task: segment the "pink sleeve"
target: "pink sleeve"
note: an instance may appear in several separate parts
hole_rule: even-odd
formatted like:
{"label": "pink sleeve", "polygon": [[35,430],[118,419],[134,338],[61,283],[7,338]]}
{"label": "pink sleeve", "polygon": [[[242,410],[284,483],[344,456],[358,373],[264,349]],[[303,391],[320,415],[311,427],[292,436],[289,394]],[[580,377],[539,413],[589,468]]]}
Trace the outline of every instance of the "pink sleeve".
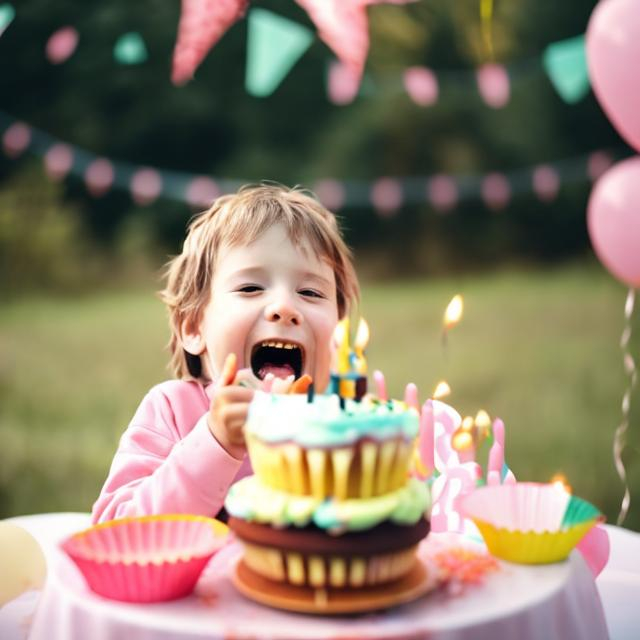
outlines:
{"label": "pink sleeve", "polygon": [[[175,382],[154,387],[143,400],[132,421],[122,437],[105,484],[92,510],[92,522],[99,522],[124,517],[168,513],[189,513],[214,517],[222,506],[228,490],[243,463],[230,455],[220,446],[208,429],[206,418],[207,403],[193,394],[193,383]],[[192,424],[177,424],[176,416],[187,422]]]}

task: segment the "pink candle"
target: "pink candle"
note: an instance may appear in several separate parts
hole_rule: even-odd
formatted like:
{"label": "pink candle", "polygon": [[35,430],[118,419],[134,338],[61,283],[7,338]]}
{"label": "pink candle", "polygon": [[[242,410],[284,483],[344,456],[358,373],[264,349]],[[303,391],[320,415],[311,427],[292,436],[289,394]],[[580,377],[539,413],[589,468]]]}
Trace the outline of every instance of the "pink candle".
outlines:
{"label": "pink candle", "polygon": [[405,389],[404,401],[407,405],[419,411],[419,407],[418,392],[417,386],[413,383],[408,383]]}
{"label": "pink candle", "polygon": [[376,391],[378,396],[381,401],[386,402],[388,398],[387,394],[385,378],[382,372],[376,369],[373,374],[374,380],[376,387]]}
{"label": "pink candle", "polygon": [[496,441],[492,446],[489,454],[488,471],[488,476],[494,473],[498,475],[498,484],[499,482],[504,462],[504,455],[502,446]]}
{"label": "pink candle", "polygon": [[493,430],[494,441],[498,443],[502,448],[504,453],[505,441],[505,436],[504,423],[500,418],[496,418],[494,421],[492,426]]}
{"label": "pink candle", "polygon": [[423,406],[420,420],[419,451],[420,458],[426,469],[428,475],[430,475],[435,467],[434,456],[434,417],[432,400],[428,399]]}

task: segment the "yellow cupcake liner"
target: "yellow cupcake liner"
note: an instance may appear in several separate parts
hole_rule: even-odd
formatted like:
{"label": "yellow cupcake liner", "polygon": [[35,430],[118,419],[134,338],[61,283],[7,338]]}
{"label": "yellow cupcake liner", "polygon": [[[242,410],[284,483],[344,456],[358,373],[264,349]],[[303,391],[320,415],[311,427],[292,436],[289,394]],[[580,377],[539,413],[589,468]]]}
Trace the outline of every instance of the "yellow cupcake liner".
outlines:
{"label": "yellow cupcake liner", "polygon": [[596,519],[572,526],[566,530],[541,532],[510,530],[496,527],[482,520],[473,518],[491,554],[506,561],[523,564],[547,564],[565,560],[576,545],[597,522]]}

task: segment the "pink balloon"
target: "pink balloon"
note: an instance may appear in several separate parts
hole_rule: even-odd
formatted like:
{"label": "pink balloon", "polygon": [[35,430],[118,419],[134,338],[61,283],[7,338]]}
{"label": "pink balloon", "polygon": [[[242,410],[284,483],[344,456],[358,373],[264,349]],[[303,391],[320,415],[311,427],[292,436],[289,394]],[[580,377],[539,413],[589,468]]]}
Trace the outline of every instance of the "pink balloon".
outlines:
{"label": "pink balloon", "polygon": [[638,64],[640,60],[640,7],[637,0],[602,0],[596,7],[590,19],[586,36],[586,51],[590,78],[595,94],[607,115],[618,131],[636,150],[640,151],[640,84],[638,80]]}
{"label": "pink balloon", "polygon": [[589,199],[587,220],[589,233],[593,247],[599,259],[614,277],[632,287],[640,287],[640,157],[634,157],[618,163],[603,175],[594,186]]}

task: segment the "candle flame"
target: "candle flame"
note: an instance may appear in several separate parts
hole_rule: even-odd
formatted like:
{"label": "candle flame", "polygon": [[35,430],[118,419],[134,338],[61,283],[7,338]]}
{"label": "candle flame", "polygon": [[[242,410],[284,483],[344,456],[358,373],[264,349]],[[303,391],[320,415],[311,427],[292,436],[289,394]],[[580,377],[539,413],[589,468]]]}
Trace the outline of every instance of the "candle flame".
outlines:
{"label": "candle flame", "polygon": [[459,428],[454,433],[452,437],[451,444],[452,448],[458,452],[467,451],[473,447],[473,438],[470,432],[464,429]]}
{"label": "candle flame", "polygon": [[368,325],[365,319],[361,317],[359,323],[354,343],[354,346],[357,352],[361,353],[367,345],[369,341],[370,333]]}
{"label": "candle flame", "polygon": [[443,322],[445,330],[448,330],[454,327],[461,319],[463,311],[463,299],[462,295],[458,294],[452,298],[447,307],[444,316]]}
{"label": "candle flame", "polygon": [[561,491],[571,494],[572,492],[572,488],[568,481],[567,477],[562,473],[558,473],[554,474],[550,480],[550,483],[556,488]]}
{"label": "candle flame", "polygon": [[476,426],[481,429],[488,429],[491,424],[491,420],[489,415],[486,411],[481,409],[477,413],[474,421]]}
{"label": "candle flame", "polygon": [[446,396],[450,395],[451,391],[450,387],[446,381],[442,380],[437,385],[432,395],[433,399],[440,399]]}

